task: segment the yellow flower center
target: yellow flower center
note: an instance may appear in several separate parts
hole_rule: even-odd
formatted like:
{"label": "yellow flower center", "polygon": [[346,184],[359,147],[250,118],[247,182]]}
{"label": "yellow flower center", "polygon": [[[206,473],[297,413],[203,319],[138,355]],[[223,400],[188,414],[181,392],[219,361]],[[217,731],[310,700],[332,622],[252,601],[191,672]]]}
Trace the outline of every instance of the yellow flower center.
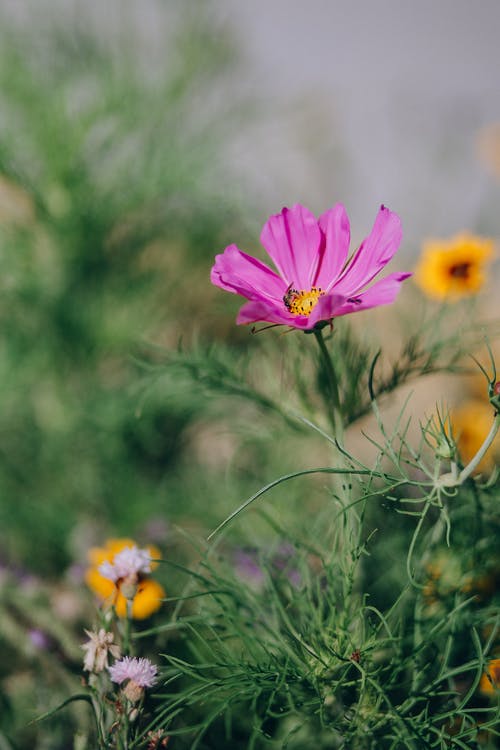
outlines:
{"label": "yellow flower center", "polygon": [[316,305],[318,301],[319,297],[326,295],[321,287],[313,287],[309,290],[300,290],[294,289],[291,284],[283,297],[283,301],[286,307],[292,314],[297,315],[309,316]]}

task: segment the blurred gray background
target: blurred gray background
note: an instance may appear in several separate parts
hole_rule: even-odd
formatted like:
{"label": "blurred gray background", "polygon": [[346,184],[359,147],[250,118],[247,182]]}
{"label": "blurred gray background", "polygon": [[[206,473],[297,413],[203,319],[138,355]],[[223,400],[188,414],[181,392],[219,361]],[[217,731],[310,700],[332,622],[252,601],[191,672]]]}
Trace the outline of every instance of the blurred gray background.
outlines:
{"label": "blurred gray background", "polygon": [[234,164],[249,173],[273,208],[299,199],[321,211],[336,199],[345,202],[355,223],[366,224],[380,201],[403,214],[407,244],[419,244],[422,235],[452,233],[465,227],[498,234],[499,183],[478,158],[478,135],[483,127],[500,119],[500,3],[496,0],[382,0],[378,2],[337,0],[230,2],[218,3],[238,37],[246,64],[240,85],[267,102],[258,132],[245,133],[233,153]]}
{"label": "blurred gray background", "polygon": [[[237,52],[232,78],[226,80],[223,91],[209,91],[195,103],[202,119],[206,110],[240,108],[239,122],[227,126],[224,152],[215,156],[229,167],[232,180],[228,190],[244,205],[247,196],[256,195],[263,217],[299,200],[319,213],[338,200],[345,203],[353,223],[355,240],[365,232],[382,201],[404,216],[406,252],[417,252],[421,239],[429,235],[448,235],[465,228],[498,235],[499,180],[478,156],[478,138],[483,128],[500,120],[500,2],[496,0],[353,0],[310,0],[306,3],[289,0],[206,0],[205,4],[228,33]],[[51,15],[79,14],[107,35],[131,20],[136,40],[144,45],[146,63],[154,72],[155,54],[164,54],[170,44],[156,15],[166,7],[178,14],[195,14],[200,4],[191,0],[37,0],[36,9]],[[33,0],[1,0],[0,9],[28,25],[32,20]]]}

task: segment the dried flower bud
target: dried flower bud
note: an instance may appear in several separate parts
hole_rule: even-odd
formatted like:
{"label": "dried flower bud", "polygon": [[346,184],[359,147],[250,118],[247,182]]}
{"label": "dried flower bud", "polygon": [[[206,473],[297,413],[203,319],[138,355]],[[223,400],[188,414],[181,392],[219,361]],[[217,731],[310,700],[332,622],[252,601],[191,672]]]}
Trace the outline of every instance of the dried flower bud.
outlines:
{"label": "dried flower bud", "polygon": [[101,672],[108,667],[108,655],[111,654],[115,659],[120,657],[120,649],[118,645],[113,643],[114,637],[113,632],[107,632],[103,627],[97,632],[85,630],[89,640],[81,646],[86,653],[84,659],[84,670],[87,671],[97,673]]}
{"label": "dried flower bud", "polygon": [[169,741],[169,736],[165,734],[163,730],[160,729],[155,731],[149,731],[147,734],[148,745],[147,746],[147,750],[159,750],[162,748],[166,748]]}

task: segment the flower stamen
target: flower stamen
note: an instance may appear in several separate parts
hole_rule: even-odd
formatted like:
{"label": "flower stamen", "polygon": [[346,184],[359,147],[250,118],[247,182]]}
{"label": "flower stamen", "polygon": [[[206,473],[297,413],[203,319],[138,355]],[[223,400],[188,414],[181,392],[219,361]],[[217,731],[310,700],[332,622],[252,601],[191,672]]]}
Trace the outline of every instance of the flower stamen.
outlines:
{"label": "flower stamen", "polygon": [[292,314],[296,315],[309,316],[316,305],[320,297],[326,295],[321,287],[313,287],[309,290],[296,290],[291,284],[283,297],[283,301],[286,307]]}
{"label": "flower stamen", "polygon": [[450,277],[457,278],[466,280],[469,278],[471,266],[471,263],[467,262],[452,265],[449,270]]}

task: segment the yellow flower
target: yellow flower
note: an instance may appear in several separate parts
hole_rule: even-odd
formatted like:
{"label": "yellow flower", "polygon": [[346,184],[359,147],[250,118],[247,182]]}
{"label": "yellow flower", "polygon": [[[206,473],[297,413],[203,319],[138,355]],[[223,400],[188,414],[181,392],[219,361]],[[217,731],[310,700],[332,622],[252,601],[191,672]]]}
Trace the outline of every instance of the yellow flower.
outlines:
{"label": "yellow flower", "polygon": [[426,566],[427,579],[423,587],[422,592],[428,614],[436,614],[440,608],[440,602],[456,592],[460,587],[463,576],[462,560],[449,550],[439,550],[433,557],[433,558]]}
{"label": "yellow flower", "polygon": [[500,659],[494,659],[489,662],[486,672],[482,676],[479,684],[479,688],[482,693],[489,694],[493,694],[500,689]]}
{"label": "yellow flower", "polygon": [[[114,606],[119,617],[125,617],[127,612],[127,600],[113,581],[103,576],[98,569],[103,562],[113,562],[115,556],[125,548],[134,546],[135,542],[131,538],[108,539],[103,547],[89,549],[88,556],[91,565],[85,573],[85,579],[88,586],[98,597],[102,601],[107,601]],[[132,603],[132,618],[137,619],[145,619],[158,610],[166,594],[162,586],[154,580],[146,576],[141,576]],[[160,551],[154,545],[147,545],[146,549],[148,550],[153,560],[161,557]],[[151,568],[156,567],[158,563],[151,562]]]}
{"label": "yellow flower", "polygon": [[455,300],[476,294],[485,283],[485,265],[493,259],[494,244],[493,240],[477,236],[464,232],[446,240],[430,240],[424,244],[421,259],[415,270],[414,279],[425,294],[432,298],[439,300]]}
{"label": "yellow flower", "polygon": [[[493,422],[493,407],[487,402],[476,399],[471,399],[451,412],[450,419],[454,438],[455,438],[462,461],[468,463],[474,456],[482,445],[490,430]],[[495,461],[495,456],[498,452],[499,441],[497,437],[477,468],[479,472],[491,469]]]}

